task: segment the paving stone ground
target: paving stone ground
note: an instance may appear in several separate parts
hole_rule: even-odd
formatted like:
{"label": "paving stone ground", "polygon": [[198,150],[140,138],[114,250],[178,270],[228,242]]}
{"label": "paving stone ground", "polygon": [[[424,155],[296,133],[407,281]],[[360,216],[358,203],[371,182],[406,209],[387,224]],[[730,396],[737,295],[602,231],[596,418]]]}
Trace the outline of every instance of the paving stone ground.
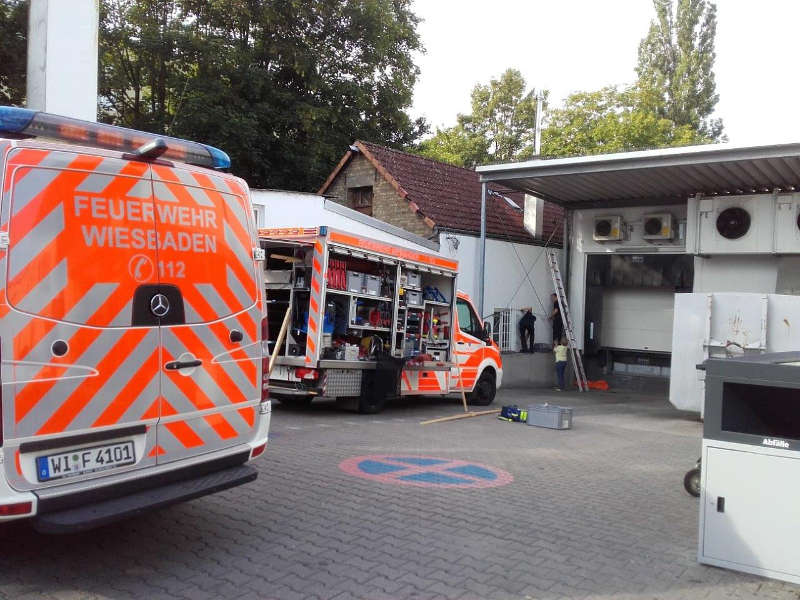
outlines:
{"label": "paving stone ground", "polygon": [[[19,525],[0,528],[0,599],[188,598],[295,599],[557,599],[800,598],[800,587],[696,564],[698,504],[682,488],[682,477],[699,455],[701,426],[694,416],[674,411],[664,399],[612,393],[583,395],[527,390],[500,390],[496,404],[556,401],[576,407],[572,431],[554,431],[498,421],[492,416],[421,427],[422,420],[461,412],[459,399],[406,401],[374,417],[339,411],[330,403],[321,403],[302,413],[274,406],[272,438],[267,454],[255,463],[260,472],[257,482],[98,530],[67,537],[46,537]],[[340,461],[357,455],[390,454],[433,456],[477,462],[508,471],[515,480],[507,486],[476,489],[423,488],[386,484],[348,475],[338,468]]]}

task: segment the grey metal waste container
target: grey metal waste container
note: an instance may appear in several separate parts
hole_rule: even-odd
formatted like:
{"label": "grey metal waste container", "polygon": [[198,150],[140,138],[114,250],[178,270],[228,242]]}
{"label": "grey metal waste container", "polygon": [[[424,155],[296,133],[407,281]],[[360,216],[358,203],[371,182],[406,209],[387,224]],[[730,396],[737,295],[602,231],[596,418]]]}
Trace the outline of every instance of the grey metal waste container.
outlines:
{"label": "grey metal waste container", "polygon": [[706,387],[704,432],[703,436],[698,561],[704,563],[788,581],[800,583],[800,494],[800,352],[747,356],[734,359],[710,359],[704,363]]}

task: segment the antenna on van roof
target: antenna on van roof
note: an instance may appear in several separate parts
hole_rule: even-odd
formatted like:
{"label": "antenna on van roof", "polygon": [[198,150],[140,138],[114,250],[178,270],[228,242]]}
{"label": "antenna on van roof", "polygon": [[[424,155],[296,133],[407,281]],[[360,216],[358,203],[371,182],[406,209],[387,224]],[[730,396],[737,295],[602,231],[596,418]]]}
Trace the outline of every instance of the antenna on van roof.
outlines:
{"label": "antenna on van roof", "polygon": [[161,138],[156,138],[140,146],[140,147],[130,154],[132,158],[145,161],[154,160],[163,155],[168,149],[166,142]]}

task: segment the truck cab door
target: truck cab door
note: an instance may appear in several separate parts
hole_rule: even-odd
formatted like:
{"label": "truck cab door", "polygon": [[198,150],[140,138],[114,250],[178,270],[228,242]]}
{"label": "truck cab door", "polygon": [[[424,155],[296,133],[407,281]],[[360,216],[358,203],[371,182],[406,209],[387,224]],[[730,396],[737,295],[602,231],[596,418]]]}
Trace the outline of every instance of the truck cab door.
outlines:
{"label": "truck cab door", "polygon": [[[463,389],[468,392],[472,390],[479,375],[479,369],[485,355],[486,343],[482,338],[483,328],[475,310],[471,303],[463,298],[456,298],[455,349],[454,355],[457,366],[452,369],[451,376],[454,385],[452,389],[457,390]],[[459,368],[461,381],[459,384]]]}

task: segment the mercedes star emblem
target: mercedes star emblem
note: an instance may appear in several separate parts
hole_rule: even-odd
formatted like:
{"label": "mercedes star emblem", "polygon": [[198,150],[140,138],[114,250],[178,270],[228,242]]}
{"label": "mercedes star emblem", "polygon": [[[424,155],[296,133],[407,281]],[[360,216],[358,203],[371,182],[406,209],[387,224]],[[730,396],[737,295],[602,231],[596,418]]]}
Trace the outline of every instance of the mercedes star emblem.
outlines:
{"label": "mercedes star emblem", "polygon": [[170,306],[168,299],[164,294],[158,293],[151,298],[150,305],[150,310],[155,316],[160,318],[165,316],[169,311]]}

